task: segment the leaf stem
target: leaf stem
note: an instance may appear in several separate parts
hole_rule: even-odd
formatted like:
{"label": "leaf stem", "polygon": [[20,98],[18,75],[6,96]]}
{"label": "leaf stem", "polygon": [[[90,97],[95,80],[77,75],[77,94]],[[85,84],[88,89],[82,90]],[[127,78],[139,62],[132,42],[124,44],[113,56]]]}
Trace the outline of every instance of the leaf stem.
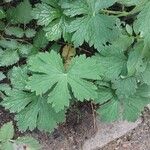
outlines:
{"label": "leaf stem", "polygon": [[108,13],[106,14],[116,15],[118,17],[122,17],[132,15],[139,12],[140,11],[141,11],[143,4],[142,6],[140,5],[141,6],[136,6],[133,10],[129,12],[123,11],[116,11],[104,9],[100,11],[103,13]]}

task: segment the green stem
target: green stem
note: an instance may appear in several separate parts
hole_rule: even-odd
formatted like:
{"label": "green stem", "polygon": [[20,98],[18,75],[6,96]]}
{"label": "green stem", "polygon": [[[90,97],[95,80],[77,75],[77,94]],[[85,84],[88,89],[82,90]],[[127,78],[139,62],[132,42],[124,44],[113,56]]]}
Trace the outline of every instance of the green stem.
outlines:
{"label": "green stem", "polygon": [[103,13],[115,15],[118,17],[120,17],[132,15],[136,13],[140,12],[143,6],[144,5],[138,5],[140,6],[136,6],[133,10],[129,12],[123,11],[115,11],[104,9],[100,11]]}

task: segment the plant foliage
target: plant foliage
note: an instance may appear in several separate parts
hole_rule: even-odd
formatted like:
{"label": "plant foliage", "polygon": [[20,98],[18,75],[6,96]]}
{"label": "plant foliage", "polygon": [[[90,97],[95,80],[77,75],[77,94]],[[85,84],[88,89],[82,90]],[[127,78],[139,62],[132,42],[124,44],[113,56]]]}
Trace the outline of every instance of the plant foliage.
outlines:
{"label": "plant foliage", "polygon": [[[121,120],[135,121],[140,115],[145,106],[150,103],[150,9],[150,4],[149,0],[59,0],[42,0],[39,2],[31,2],[28,0],[13,2],[0,2],[0,89],[1,105],[13,113],[15,113],[15,119],[20,130],[24,131],[37,129],[51,132],[61,123],[65,121],[67,110],[71,108],[71,105],[79,102],[92,101],[97,107],[97,113],[101,120],[108,122],[123,119]],[[5,142],[10,143],[9,139],[14,137],[10,126],[8,136],[5,133]]]}
{"label": "plant foliage", "polygon": [[31,137],[19,137],[15,140],[13,139],[14,135],[14,128],[12,122],[7,122],[9,123],[5,123],[0,129],[0,149],[3,150],[7,150],[20,149],[24,147],[25,145],[27,149],[38,150],[40,150],[40,146],[38,142],[34,139]]}

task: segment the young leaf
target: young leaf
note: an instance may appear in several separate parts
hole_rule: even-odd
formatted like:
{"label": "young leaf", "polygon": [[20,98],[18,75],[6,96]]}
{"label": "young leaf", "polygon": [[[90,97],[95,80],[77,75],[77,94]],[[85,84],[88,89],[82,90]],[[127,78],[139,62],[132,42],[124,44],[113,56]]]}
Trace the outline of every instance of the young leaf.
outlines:
{"label": "young leaf", "polygon": [[12,122],[9,122],[5,124],[0,128],[0,142],[5,142],[13,138],[14,134],[14,130]]}
{"label": "young leaf", "polygon": [[62,60],[59,55],[55,52],[51,50],[51,53],[41,53],[32,58],[29,62],[31,72],[32,70],[34,74],[30,77],[30,81],[28,82],[27,87],[32,91],[36,91],[36,95],[41,95],[45,93],[51,89],[52,88],[51,92],[49,94],[48,102],[51,103],[57,112],[61,110],[66,106],[68,107],[69,105],[69,99],[71,98],[70,93],[68,87],[68,85],[70,85],[73,93],[76,98],[82,101],[85,99],[89,100],[87,99],[95,98],[97,94],[95,90],[97,89],[95,85],[92,83],[85,80],[83,79],[91,79],[95,80],[100,78],[98,74],[96,62],[94,58],[86,58],[84,55],[79,57],[75,57],[72,61],[72,62],[68,70],[65,70],[63,65]]}
{"label": "young leaf", "polygon": [[27,29],[25,32],[26,37],[31,38],[35,36],[36,32],[34,29]]}
{"label": "young leaf", "polygon": [[0,81],[6,78],[6,77],[0,70]]}

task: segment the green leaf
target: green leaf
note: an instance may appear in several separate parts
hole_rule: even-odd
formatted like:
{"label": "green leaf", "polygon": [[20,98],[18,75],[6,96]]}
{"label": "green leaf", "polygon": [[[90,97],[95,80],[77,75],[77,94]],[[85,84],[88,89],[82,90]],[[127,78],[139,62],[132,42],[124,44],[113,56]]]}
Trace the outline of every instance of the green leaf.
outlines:
{"label": "green leaf", "polygon": [[53,20],[58,18],[59,16],[60,18],[60,12],[59,10],[52,7],[51,6],[44,3],[40,4],[38,4],[37,3],[36,8],[33,9],[32,14],[34,18],[34,19],[38,19],[38,22],[36,22],[40,25],[45,25],[45,26],[49,25],[49,22],[50,24]]}
{"label": "green leaf", "polygon": [[147,62],[146,64],[143,60],[142,52],[143,48],[143,44],[138,44],[134,47],[133,51],[130,52],[129,55],[127,63],[128,75],[131,76],[135,74],[137,71],[137,73],[144,72],[144,71],[146,68]]}
{"label": "green leaf", "polygon": [[6,17],[6,15],[3,9],[0,8],[0,19],[2,19]]}
{"label": "green leaf", "polygon": [[31,38],[35,36],[36,32],[34,29],[27,29],[25,32],[26,37]]}
{"label": "green leaf", "polygon": [[3,143],[0,145],[1,150],[13,150],[13,144],[11,142],[7,141]]}
{"label": "green leaf", "polygon": [[35,47],[31,44],[18,44],[18,51],[20,56],[22,57],[26,57],[30,56],[30,55],[33,51],[33,50]]}
{"label": "green leaf", "polygon": [[148,64],[145,71],[142,73],[142,75],[144,83],[148,84],[149,86],[150,84],[150,63],[148,63]]}
{"label": "green leaf", "polygon": [[[67,15],[72,16],[77,16],[77,18],[71,22],[70,26],[68,27],[68,31],[72,33],[73,33],[72,40],[75,46],[77,47],[83,44],[84,40],[85,41],[91,46],[93,46],[100,51],[107,42],[111,42],[110,43],[118,38],[120,32],[119,31],[117,26],[114,25],[116,25],[118,20],[117,19],[116,17],[99,14],[99,10],[110,6],[115,2],[115,0],[107,1],[106,3],[106,0],[100,1],[95,1],[97,0],[91,1],[83,1],[79,0],[72,3],[70,2],[61,6],[65,9],[67,9],[63,12]],[[78,17],[78,15],[82,15],[84,17]]]}
{"label": "green leaf", "polygon": [[3,74],[4,73],[0,71],[0,81],[6,78],[7,77]]}
{"label": "green leaf", "polygon": [[31,72],[32,70],[34,74],[30,77],[30,81],[28,82],[27,87],[32,91],[36,91],[36,95],[41,95],[45,93],[50,90],[51,90],[49,94],[48,102],[50,102],[57,112],[61,110],[66,106],[68,107],[69,105],[69,99],[71,98],[68,86],[71,86],[72,92],[73,92],[75,97],[80,100],[82,101],[85,99],[90,100],[91,98],[95,98],[97,94],[96,91],[96,86],[92,83],[85,80],[83,79],[94,79],[92,80],[100,79],[97,69],[96,60],[93,58],[87,58],[83,55],[79,57],[75,57],[72,61],[71,64],[67,70],[66,71],[63,65],[62,60],[59,55],[55,52],[51,50],[51,53],[41,53],[32,58],[29,62]]}
{"label": "green leaf", "polygon": [[65,9],[64,12],[67,15],[73,17],[77,15],[86,14],[97,14],[100,9],[107,8],[113,5],[117,0],[92,0],[94,1],[86,0],[88,1],[80,0],[75,0],[77,1],[67,2],[63,2],[61,6]]}
{"label": "green leaf", "polygon": [[102,104],[108,101],[109,99],[110,101],[113,97],[113,94],[111,90],[111,89],[103,87],[99,88],[98,89],[98,98],[95,99],[95,102]]}
{"label": "green leaf", "polygon": [[114,88],[116,89],[116,93],[117,95],[120,99],[125,98],[127,98],[135,94],[136,93],[137,85],[136,78],[134,77],[130,77],[123,79],[119,79],[113,82],[114,84]]}
{"label": "green leaf", "polygon": [[7,49],[7,51],[6,49],[0,57],[0,66],[7,66],[12,65],[18,62],[19,60],[19,55],[17,51],[18,50]]}
{"label": "green leaf", "polygon": [[56,129],[57,124],[64,121],[64,111],[60,111],[59,113],[56,113],[53,109],[50,104],[47,104],[47,98],[43,97],[37,97],[37,98],[27,105],[25,109],[24,109],[16,115],[16,118],[18,126],[21,131],[24,131],[28,129],[32,131],[34,129],[37,127],[39,128],[37,129],[48,131],[50,132],[54,130],[55,127]]}
{"label": "green leaf", "polygon": [[1,21],[0,22],[0,31],[3,31],[5,28],[5,23]]}
{"label": "green leaf", "polygon": [[5,29],[5,33],[9,35],[12,35],[17,37],[20,38],[24,36],[24,32],[22,28],[16,27],[9,27]]}
{"label": "green leaf", "polygon": [[108,55],[104,56],[99,55],[98,54],[97,61],[99,65],[99,73],[103,79],[108,80],[113,80],[119,77],[119,75],[120,75],[124,65],[126,61],[126,59],[124,55],[123,54],[119,56],[119,54],[118,56],[116,52],[116,55],[112,55],[108,56],[110,55],[106,56]]}
{"label": "green leaf", "polygon": [[12,90],[9,94],[9,96],[4,98],[4,101],[1,102],[1,106],[2,104],[5,108],[10,110],[10,112],[16,113],[14,112],[19,112],[24,109],[27,105],[28,104],[33,101],[33,100],[37,98],[36,96],[35,98],[35,94],[31,93],[29,93],[17,90]]}
{"label": "green leaf", "polygon": [[63,35],[64,39],[67,40],[69,35],[67,32],[67,27],[70,22],[70,19],[63,15],[62,12],[61,7],[57,5],[52,7],[52,6],[45,3],[41,3],[43,4],[37,4],[35,9],[33,10],[32,14],[34,18],[38,20],[38,24],[40,25],[44,25],[45,26],[44,30],[46,31],[46,35],[47,39],[51,41],[56,40],[57,40],[62,37],[60,36]]}
{"label": "green leaf", "polygon": [[65,17],[60,17],[62,18],[57,19],[49,24],[48,26],[44,28],[44,31],[46,31],[46,35],[47,39],[51,41],[53,40],[57,40],[61,38],[61,36],[62,34],[64,38],[66,41],[69,36],[69,33],[67,33],[67,28],[69,24],[69,20]]}
{"label": "green leaf", "polygon": [[150,27],[149,29],[150,23],[150,2],[147,2],[144,6],[144,7],[140,13],[139,14],[137,18],[137,21],[135,23],[136,25],[134,26],[137,26],[138,30],[140,33],[141,37],[144,37],[144,41],[146,45],[148,44],[149,46],[150,42],[150,33],[149,35],[150,31]]}
{"label": "green leaf", "polygon": [[0,40],[0,45],[2,48],[13,49],[17,49],[17,41],[12,39],[10,40]]}
{"label": "green leaf", "polygon": [[127,6],[138,5],[138,6],[143,4],[149,0],[118,0],[119,3],[124,4]]}
{"label": "green leaf", "polygon": [[9,112],[17,113],[16,118],[16,119],[18,122],[19,129],[23,131],[28,130],[26,129],[32,130],[38,127],[38,129],[47,131],[51,131],[58,125],[56,124],[64,121],[65,112],[63,111],[62,111],[58,113],[55,112],[50,104],[47,104],[47,96],[40,97],[35,95],[35,93],[31,93],[28,91],[26,91],[24,87],[25,87],[27,79],[28,79],[26,67],[24,68],[15,68],[17,67],[13,68],[11,77],[10,79],[12,83],[13,90],[9,91],[8,96],[4,98],[2,102],[1,101],[1,105],[5,107],[5,109],[9,109],[11,111]]}
{"label": "green leaf", "polygon": [[86,1],[81,0],[76,0],[76,1],[65,3],[64,1],[61,6],[62,6],[63,9],[64,7],[64,13],[68,16],[73,17],[77,15],[86,14],[87,14],[89,10],[89,6],[88,8]]}
{"label": "green leaf", "polygon": [[94,16],[85,16],[77,19],[71,22],[70,26],[68,28],[69,32],[73,33],[72,40],[74,43],[74,44],[76,47],[82,45],[85,40],[91,46],[93,46],[100,51],[107,42],[111,42],[110,43],[118,38],[119,34],[117,27],[115,26],[116,22],[116,18],[111,16],[101,15],[103,14],[98,14]]}
{"label": "green leaf", "polygon": [[11,90],[11,87],[7,84],[0,84],[0,91],[7,92],[5,93],[9,94]]}
{"label": "green leaf", "polygon": [[32,9],[31,5],[29,1],[30,0],[25,0],[18,5],[17,6],[16,8],[12,8],[8,9],[7,13],[8,17],[7,19],[13,23],[21,23],[25,24],[29,23],[32,19],[31,13]]}
{"label": "green leaf", "polygon": [[59,0],[40,0],[43,2],[49,4],[53,7],[59,6],[58,5]]}
{"label": "green leaf", "polygon": [[20,137],[15,140],[15,143],[20,144],[25,144],[27,148],[27,149],[32,150],[41,150],[41,146],[38,141],[31,137],[26,136],[24,137]]}
{"label": "green leaf", "polygon": [[133,33],[133,31],[132,26],[131,26],[128,24],[126,24],[126,30],[129,35],[132,35]]}
{"label": "green leaf", "polygon": [[113,56],[111,55],[115,56],[118,55],[122,57],[124,57],[124,52],[128,50],[128,49],[134,41],[134,40],[133,38],[126,35],[124,35],[122,34],[119,39],[118,39],[115,41],[110,44],[112,45],[105,46],[100,52],[101,55],[108,56]]}
{"label": "green leaf", "polygon": [[120,99],[116,98],[114,98],[107,103],[106,103],[103,105],[97,110],[99,115],[101,119],[108,122],[118,120],[116,119],[120,118],[124,120],[131,121],[133,122],[136,121],[146,105],[150,103],[150,87],[146,85],[141,85],[137,90],[137,91],[134,95],[127,98]]}
{"label": "green leaf", "polygon": [[119,104],[118,99],[114,98],[113,99],[100,107],[97,111],[101,119],[106,122],[116,121],[119,117]]}
{"label": "green leaf", "polygon": [[6,142],[8,140],[12,139],[14,135],[14,130],[12,122],[9,122],[5,124],[0,128],[0,142]]}
{"label": "green leaf", "polygon": [[48,43],[48,41],[45,36],[46,33],[42,30],[39,30],[36,34],[33,40],[33,45],[38,48],[42,48],[46,46]]}
{"label": "green leaf", "polygon": [[125,120],[132,121],[136,121],[139,116],[143,110],[145,106],[149,104],[150,102],[150,96],[149,98],[145,98],[140,96],[136,96],[139,94],[137,92],[137,95],[126,100],[126,102],[124,104],[124,108],[123,119]]}
{"label": "green leaf", "polygon": [[19,67],[13,67],[11,74],[11,79],[10,77],[11,83],[13,88],[20,90],[25,90],[25,88],[27,81],[28,77],[27,72],[27,67],[21,67],[23,68]]}

